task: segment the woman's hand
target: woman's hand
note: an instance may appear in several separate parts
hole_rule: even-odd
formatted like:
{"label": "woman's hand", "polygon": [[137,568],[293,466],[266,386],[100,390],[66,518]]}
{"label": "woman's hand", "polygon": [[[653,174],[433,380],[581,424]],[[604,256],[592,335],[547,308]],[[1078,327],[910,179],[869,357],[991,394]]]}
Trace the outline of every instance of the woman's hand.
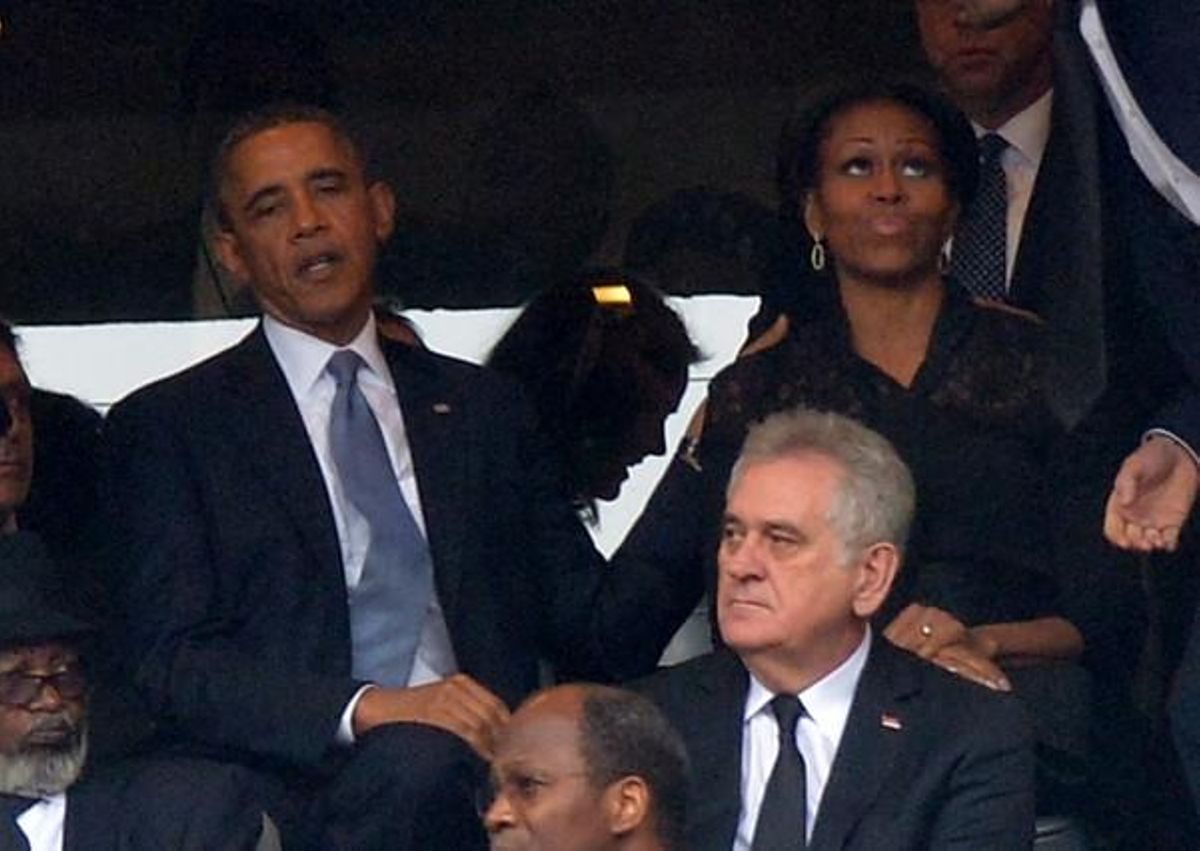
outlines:
{"label": "woman's hand", "polygon": [[950,645],[961,643],[967,640],[969,631],[962,622],[949,613],[939,608],[913,603],[905,608],[884,631],[884,636],[895,644],[928,660],[933,660],[939,651]]}

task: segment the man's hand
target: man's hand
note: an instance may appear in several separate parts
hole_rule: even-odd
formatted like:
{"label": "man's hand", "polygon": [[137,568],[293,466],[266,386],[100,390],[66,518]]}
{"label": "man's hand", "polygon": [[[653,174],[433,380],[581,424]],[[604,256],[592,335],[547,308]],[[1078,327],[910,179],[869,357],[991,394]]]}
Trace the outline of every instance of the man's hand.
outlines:
{"label": "man's hand", "polygon": [[1177,547],[1180,530],[1190,514],[1197,495],[1199,477],[1194,460],[1177,442],[1164,436],[1154,436],[1145,442],[1124,461],[1116,477],[1107,502],[1104,523],[1104,533],[1110,542],[1124,549],[1142,552],[1157,550],[1173,551]]}
{"label": "man's hand", "polygon": [[353,720],[354,734],[359,736],[382,724],[401,722],[416,722],[440,728],[463,739],[485,760],[490,760],[496,735],[509,718],[509,711],[501,700],[466,674],[458,674],[444,680],[412,688],[372,688],[366,691],[355,708]]}

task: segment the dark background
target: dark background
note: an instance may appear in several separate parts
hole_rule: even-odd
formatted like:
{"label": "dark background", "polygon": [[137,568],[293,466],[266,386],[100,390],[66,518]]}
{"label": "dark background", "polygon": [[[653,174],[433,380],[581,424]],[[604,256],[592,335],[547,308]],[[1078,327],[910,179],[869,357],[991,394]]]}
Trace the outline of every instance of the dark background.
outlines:
{"label": "dark background", "polygon": [[[401,200],[401,230],[389,250],[380,287],[412,305],[510,305],[584,263],[622,263],[630,226],[645,209],[679,189],[707,188],[679,198],[641,238],[640,265],[671,291],[748,290],[779,237],[761,217],[773,211],[774,139],[796,96],[815,81],[871,69],[904,73],[916,70],[918,50],[906,0],[793,0],[789,2],[645,2],[494,0],[477,2],[110,3],[39,0],[0,8],[0,312],[22,323],[218,315],[247,308],[236,293],[219,300],[198,243],[200,192],[207,151],[227,116],[248,103],[282,93],[339,106],[364,132],[381,174],[393,184]],[[664,259],[656,247],[681,238],[697,243]]]}

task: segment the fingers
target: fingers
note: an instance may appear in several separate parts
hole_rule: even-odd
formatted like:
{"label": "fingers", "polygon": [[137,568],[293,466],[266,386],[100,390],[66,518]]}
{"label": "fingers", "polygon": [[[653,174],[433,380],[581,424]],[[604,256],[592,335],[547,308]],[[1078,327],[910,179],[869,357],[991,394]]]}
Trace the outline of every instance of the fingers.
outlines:
{"label": "fingers", "polygon": [[962,623],[943,610],[918,604],[909,604],[884,631],[884,635],[895,644],[929,660],[945,646],[962,641],[966,638],[966,629]]}
{"label": "fingers", "polygon": [[484,759],[491,759],[496,734],[508,721],[509,711],[500,699],[467,675],[458,674],[444,680],[412,688],[374,688],[364,693],[356,710],[355,733],[361,734],[380,724],[400,722],[420,723],[440,728],[463,739]]}
{"label": "fingers", "polygon": [[944,647],[933,657],[931,661],[948,671],[964,678],[978,683],[994,690],[1007,692],[1012,690],[1011,682],[1000,668],[992,661],[961,644],[955,644]]}
{"label": "fingers", "polygon": [[458,674],[446,680],[426,686],[434,692],[423,721],[446,730],[465,740],[484,760],[490,760],[493,753],[495,736],[508,720],[510,712],[501,700],[477,682],[466,675]]}

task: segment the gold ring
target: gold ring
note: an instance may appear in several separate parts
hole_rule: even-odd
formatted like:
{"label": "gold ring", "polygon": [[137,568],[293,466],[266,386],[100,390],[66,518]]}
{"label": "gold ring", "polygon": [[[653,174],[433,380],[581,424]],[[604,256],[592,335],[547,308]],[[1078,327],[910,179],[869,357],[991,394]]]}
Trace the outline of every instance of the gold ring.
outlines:
{"label": "gold ring", "polygon": [[927,638],[932,636],[934,631],[932,625],[928,623],[925,623],[920,626],[919,631],[922,636]]}

